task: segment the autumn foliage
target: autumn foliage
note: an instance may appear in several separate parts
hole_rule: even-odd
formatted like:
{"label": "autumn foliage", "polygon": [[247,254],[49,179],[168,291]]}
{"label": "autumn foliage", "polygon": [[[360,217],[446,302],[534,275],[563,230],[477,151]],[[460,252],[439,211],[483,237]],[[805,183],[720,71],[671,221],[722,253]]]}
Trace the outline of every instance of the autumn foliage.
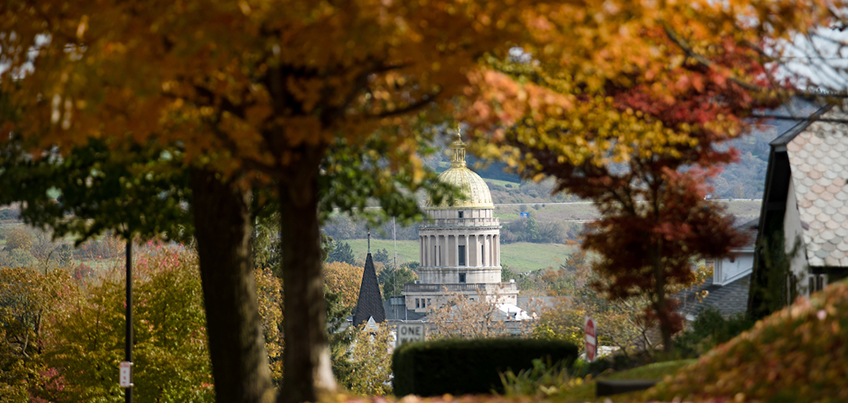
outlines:
{"label": "autumn foliage", "polygon": [[[238,295],[207,306],[212,357],[221,371],[215,389],[219,399],[270,401],[270,380],[259,364],[262,353],[254,337],[223,342],[230,326],[254,327],[257,307],[246,302],[252,295],[244,243],[224,235],[245,233],[247,211],[217,216],[214,209],[233,199],[226,212],[243,206],[247,189],[256,186],[272,190],[280,203],[282,259],[286,305],[291,308],[285,319],[286,335],[300,348],[286,350],[286,392],[280,401],[315,401],[321,391],[334,391],[323,320],[319,223],[319,177],[325,174],[347,184],[366,177],[369,190],[351,185],[354,200],[334,200],[344,210],[360,206],[370,197],[381,197],[387,210],[398,207],[399,187],[415,190],[426,184],[427,172],[416,153],[433,134],[431,126],[453,119],[463,119],[477,129],[492,130],[493,147],[505,139],[508,150],[489,150],[525,168],[531,178],[543,173],[567,180],[581,177],[602,189],[661,189],[680,165],[728,160],[730,156],[712,152],[713,141],[738,134],[743,112],[767,102],[784,83],[770,82],[766,44],[832,21],[841,5],[822,0],[755,2],[668,2],[418,1],[361,0],[342,2],[302,0],[187,1],[149,0],[74,2],[46,0],[5,2],[0,10],[0,55],[6,68],[0,83],[14,109],[1,124],[37,158],[83,146],[92,138],[108,138],[113,150],[127,150],[126,143],[178,146],[192,172],[193,209],[218,219],[198,231],[203,273],[233,275],[204,277],[205,298]],[[660,246],[664,225],[684,228],[678,220],[637,228],[654,242],[646,252],[655,261],[684,246]],[[503,65],[510,48],[518,46],[527,51],[534,63]],[[632,176],[623,178],[603,172],[606,161],[630,164]],[[670,306],[661,297],[654,303],[659,316],[667,315]],[[655,273],[652,287],[661,290],[664,273]],[[663,219],[656,213],[643,222],[626,217],[631,225]],[[233,343],[250,353],[227,355]],[[598,195],[600,205],[613,206],[612,198]],[[619,195],[635,203],[641,194]],[[718,223],[718,218],[704,216],[702,223]],[[687,207],[685,217],[700,214]],[[563,188],[584,185],[563,183]]]}
{"label": "autumn foliage", "polygon": [[593,30],[584,31],[578,23],[567,25],[581,42],[590,38],[599,40],[590,57],[593,63],[552,61],[543,56],[547,49],[529,49],[529,53],[502,60],[490,59],[492,67],[521,81],[532,82],[568,101],[569,106],[540,120],[532,114],[508,128],[492,142],[478,142],[480,152],[504,156],[525,178],[539,179],[546,176],[556,178],[556,191],[566,191],[594,202],[603,218],[587,226],[583,248],[602,256],[593,266],[600,277],[611,281],[594,281],[593,286],[615,301],[644,296],[649,302],[643,320],[658,323],[666,350],[671,350],[671,335],[682,328],[682,319],[676,312],[677,302],[669,296],[671,289],[691,286],[695,279],[690,262],[694,257],[719,258],[746,241],[732,229],[732,222],[717,205],[705,200],[708,180],[724,164],[734,161],[737,153],[720,144],[744,133],[750,123],[747,119],[756,108],[775,107],[794,87],[791,79],[775,80],[776,64],[762,54],[768,38],[752,36],[721,13],[702,12],[723,6],[688,2],[654,10],[648,4],[630,5],[634,18],[623,18],[619,9],[610,13],[607,3],[576,12],[573,18],[589,15],[610,16]]}
{"label": "autumn foliage", "polygon": [[670,400],[677,396],[685,399],[732,398],[738,395],[747,401],[835,402],[848,400],[848,389],[845,385],[844,375],[848,370],[848,362],[844,359],[848,353],[848,334],[844,331],[848,323],[848,283],[839,282],[808,298],[799,298],[790,306],[760,321],[750,330],[705,354],[694,364],[657,386],[648,398]]}
{"label": "autumn foliage", "polygon": [[[82,278],[73,278],[70,270],[56,269],[43,273],[33,269],[0,268],[0,359],[0,401],[7,397],[17,401],[39,398],[49,401],[123,401],[123,394],[118,386],[118,364],[124,358],[125,288],[120,261],[100,260],[101,267]],[[137,401],[205,401],[214,398],[200,282],[196,254],[150,242],[136,254],[134,280],[135,357],[134,379]],[[283,340],[280,329],[282,318],[279,280],[268,271],[257,270],[256,274],[260,301],[260,313],[264,319],[264,338],[273,377],[277,382],[281,381]]]}
{"label": "autumn foliage", "polygon": [[325,263],[323,268],[324,278],[324,283],[330,292],[339,294],[341,304],[348,308],[355,308],[357,303],[364,269],[364,267],[357,266],[342,262],[333,262],[331,263]]}

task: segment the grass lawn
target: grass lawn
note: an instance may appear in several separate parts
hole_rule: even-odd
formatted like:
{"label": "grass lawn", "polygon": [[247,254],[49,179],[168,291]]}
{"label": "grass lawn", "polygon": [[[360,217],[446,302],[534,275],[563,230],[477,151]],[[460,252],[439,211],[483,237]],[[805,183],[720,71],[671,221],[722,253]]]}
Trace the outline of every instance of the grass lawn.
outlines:
{"label": "grass lawn", "polygon": [[[511,269],[517,272],[533,271],[550,267],[558,267],[577,247],[560,244],[513,243],[515,244],[501,244],[501,258],[502,264],[508,265]],[[419,248],[418,241],[407,240],[397,241],[398,265],[411,261],[419,261]],[[351,239],[339,241],[350,244],[356,258],[364,261],[367,248],[367,239]],[[378,249],[386,249],[391,257],[394,253],[394,244],[392,240],[371,239],[371,250],[373,255]]]}
{"label": "grass lawn", "polygon": [[[682,368],[697,361],[697,359],[670,361],[655,363],[625,371],[607,374],[603,374],[597,378],[604,379],[621,380],[652,379],[663,380],[664,377],[673,375]],[[593,379],[588,381],[574,388],[566,398],[560,401],[562,403],[573,403],[599,400],[595,395],[596,383]],[[608,397],[614,402],[639,401],[639,396],[645,392],[643,391],[634,392],[610,396]]]}

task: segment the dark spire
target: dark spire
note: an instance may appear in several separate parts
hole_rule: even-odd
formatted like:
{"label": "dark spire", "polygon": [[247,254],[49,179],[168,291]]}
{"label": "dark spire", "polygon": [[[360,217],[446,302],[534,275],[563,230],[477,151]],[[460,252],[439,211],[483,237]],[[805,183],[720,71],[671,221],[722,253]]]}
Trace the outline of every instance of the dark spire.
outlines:
{"label": "dark spire", "polygon": [[376,273],[371,254],[369,252],[367,256],[356,309],[353,319],[353,325],[357,326],[368,321],[372,317],[377,324],[385,321],[385,313]]}

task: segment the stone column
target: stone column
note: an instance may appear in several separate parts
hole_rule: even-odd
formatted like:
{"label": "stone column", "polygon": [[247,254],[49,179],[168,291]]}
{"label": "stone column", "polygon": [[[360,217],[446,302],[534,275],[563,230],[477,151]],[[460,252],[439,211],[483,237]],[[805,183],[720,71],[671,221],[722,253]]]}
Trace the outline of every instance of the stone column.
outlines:
{"label": "stone column", "polygon": [[471,246],[470,241],[470,237],[467,233],[465,236],[465,258],[466,266],[472,266],[471,261],[471,252],[470,250]]}
{"label": "stone column", "polygon": [[446,256],[447,236],[439,236],[439,247],[437,248],[438,260],[438,265],[441,267],[445,266],[447,262],[445,260]]}
{"label": "stone column", "polygon": [[490,234],[488,235],[487,236],[487,253],[489,258],[488,261],[488,265],[491,266],[495,266],[494,251],[494,236]]}
{"label": "stone column", "polygon": [[500,258],[500,239],[499,235],[495,235],[497,236],[494,236],[495,240],[496,258],[496,262],[495,266],[499,266],[501,265]]}
{"label": "stone column", "polygon": [[423,236],[422,237],[422,262],[421,260],[420,264],[422,267],[426,267],[430,265],[429,258],[429,236],[425,235]]}
{"label": "stone column", "polygon": [[[459,247],[458,249],[459,241],[459,235],[457,234],[453,234],[455,235],[452,235],[453,240],[452,249],[450,249],[450,253],[454,258],[452,266],[458,266],[459,261],[458,256],[459,258]],[[449,260],[448,264],[451,265],[451,263]]]}

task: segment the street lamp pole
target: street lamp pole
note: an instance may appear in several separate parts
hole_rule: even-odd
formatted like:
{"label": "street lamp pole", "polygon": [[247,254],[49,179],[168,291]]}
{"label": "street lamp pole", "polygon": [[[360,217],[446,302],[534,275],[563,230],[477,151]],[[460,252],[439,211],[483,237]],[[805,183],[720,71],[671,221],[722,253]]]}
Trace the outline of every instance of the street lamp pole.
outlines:
{"label": "street lamp pole", "polygon": [[[133,339],[132,303],[132,240],[128,239],[126,243],[126,334],[125,357],[125,361],[131,364],[133,359],[132,355]],[[132,397],[133,387],[131,382],[128,387],[125,388],[125,403],[132,403]]]}

